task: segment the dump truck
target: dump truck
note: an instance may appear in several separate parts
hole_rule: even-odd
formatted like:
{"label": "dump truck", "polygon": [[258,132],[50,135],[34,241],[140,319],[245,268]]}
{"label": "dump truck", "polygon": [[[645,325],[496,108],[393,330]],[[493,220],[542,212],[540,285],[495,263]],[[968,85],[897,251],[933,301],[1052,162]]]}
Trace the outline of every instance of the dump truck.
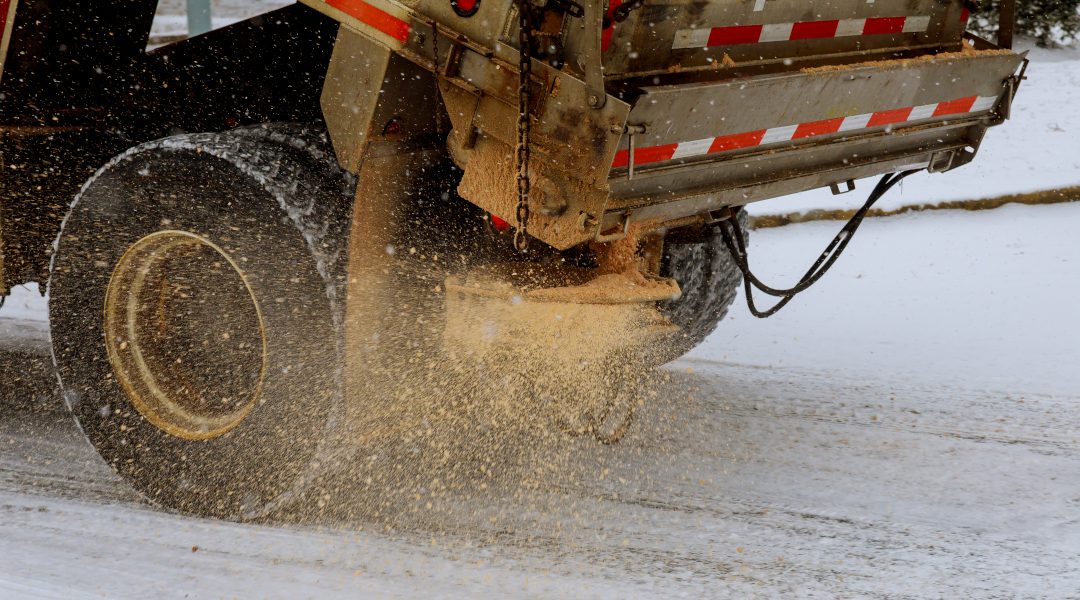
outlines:
{"label": "dump truck", "polygon": [[[854,234],[855,218],[795,287],[778,290],[761,283],[748,268],[744,205],[821,187],[849,193],[860,179],[882,176],[868,203],[908,174],[948,172],[972,161],[988,128],[1006,121],[1027,61],[1011,48],[1011,2],[1003,2],[1000,37],[995,44],[966,31],[976,4],[963,0],[307,0],[148,52],[155,0],[3,0],[0,4],[0,249],[0,293],[28,280],[47,284],[52,352],[63,398],[87,438],[110,466],[149,500],[168,509],[232,519],[260,518],[299,500],[319,474],[347,462],[349,444],[375,444],[429,423],[429,408],[477,386],[520,395],[523,410],[540,415],[548,404],[569,434],[588,432],[609,443],[623,434],[633,405],[623,375],[672,361],[712,333],[741,289],[770,292],[784,303],[818,279]],[[571,389],[569,402],[547,402],[557,388]],[[599,403],[589,400],[596,389],[616,390]]]}

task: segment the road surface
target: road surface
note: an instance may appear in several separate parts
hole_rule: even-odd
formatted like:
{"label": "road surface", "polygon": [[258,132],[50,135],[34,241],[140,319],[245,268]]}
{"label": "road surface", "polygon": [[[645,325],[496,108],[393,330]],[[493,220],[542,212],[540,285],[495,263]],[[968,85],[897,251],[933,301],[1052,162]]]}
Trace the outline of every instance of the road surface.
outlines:
{"label": "road surface", "polygon": [[[548,451],[562,475],[547,486],[495,486],[463,498],[450,498],[414,527],[399,527],[342,512],[308,523],[231,524],[164,513],[140,501],[91,451],[59,405],[38,322],[24,314],[6,323],[8,347],[0,356],[0,598],[44,598],[611,597],[1080,598],[1080,386],[1075,385],[1080,326],[1073,304],[1080,270],[1072,224],[1079,222],[1080,205],[1013,208],[976,215],[926,215],[872,222],[819,290],[797,301],[779,324],[751,322],[737,306],[734,318],[698,352],[668,368],[658,397],[643,410],[628,440],[607,448],[583,439],[564,439]],[[803,263],[788,253],[822,244],[832,226],[809,224],[759,233],[752,248],[761,264]]]}

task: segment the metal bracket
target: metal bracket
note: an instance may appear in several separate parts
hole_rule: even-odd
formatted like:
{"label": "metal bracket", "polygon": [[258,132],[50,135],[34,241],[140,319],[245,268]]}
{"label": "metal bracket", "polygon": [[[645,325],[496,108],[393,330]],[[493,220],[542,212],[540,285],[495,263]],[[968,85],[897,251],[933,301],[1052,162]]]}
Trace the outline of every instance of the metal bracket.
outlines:
{"label": "metal bracket", "polygon": [[1012,49],[1013,47],[1016,19],[1016,0],[1001,0],[998,8],[999,14],[999,24],[997,38],[997,46],[1004,49]]}
{"label": "metal bracket", "polygon": [[631,211],[626,211],[622,213],[619,226],[615,233],[605,234],[598,230],[595,239],[598,242],[603,243],[615,241],[625,238],[628,235],[629,227],[631,220]]}
{"label": "metal bracket", "polygon": [[957,149],[941,152],[932,153],[927,170],[928,173],[941,173],[946,172],[952,169],[957,155]]}
{"label": "metal bracket", "polygon": [[1004,84],[1005,90],[1003,103],[999,101],[1000,110],[998,111],[999,117],[997,123],[1000,123],[1011,118],[1013,101],[1022,81],[1026,80],[1026,73],[1030,60],[1025,57],[1022,62],[1019,71],[1014,75],[1005,80]]}
{"label": "metal bracket", "polygon": [[623,133],[628,136],[628,169],[627,180],[632,180],[635,172],[635,151],[636,147],[635,140],[635,135],[645,134],[646,130],[645,125],[626,125],[623,129]]}
{"label": "metal bracket", "polygon": [[[849,193],[855,190],[855,181],[850,179],[842,182],[834,182],[829,185],[831,191],[833,195],[840,195]],[[840,189],[840,183],[844,183],[845,189]]]}
{"label": "metal bracket", "polygon": [[591,0],[587,5],[585,18],[580,21],[585,30],[584,35],[584,74],[588,92],[587,102],[592,109],[601,109],[606,103],[607,97],[603,74],[601,37],[603,29],[604,12],[604,0]]}

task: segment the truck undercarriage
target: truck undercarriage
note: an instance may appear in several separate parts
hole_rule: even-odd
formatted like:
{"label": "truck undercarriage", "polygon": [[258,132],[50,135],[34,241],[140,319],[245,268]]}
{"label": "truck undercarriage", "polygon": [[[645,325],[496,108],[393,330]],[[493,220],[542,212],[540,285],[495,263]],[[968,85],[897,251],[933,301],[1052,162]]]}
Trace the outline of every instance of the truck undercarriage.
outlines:
{"label": "truck undercarriage", "polygon": [[564,429],[612,443],[624,434],[638,402],[633,376],[685,353],[715,329],[748,274],[740,249],[745,204],[821,187],[851,190],[858,179],[901,172],[949,172],[973,159],[987,129],[1006,120],[1026,63],[1023,56],[965,33],[971,7],[961,0],[808,3],[791,0],[727,3],[488,0],[309,0],[146,53],[155,1],[53,3],[31,0],[7,4],[0,81],[3,187],[0,203],[0,292],[22,281],[48,281],[54,357],[69,407],[99,453],[146,496],[170,508],[231,518],[262,517],[303,496],[314,478],[348,460],[348,450],[419,429],[487,381],[487,395],[510,388],[528,410],[546,414]]}

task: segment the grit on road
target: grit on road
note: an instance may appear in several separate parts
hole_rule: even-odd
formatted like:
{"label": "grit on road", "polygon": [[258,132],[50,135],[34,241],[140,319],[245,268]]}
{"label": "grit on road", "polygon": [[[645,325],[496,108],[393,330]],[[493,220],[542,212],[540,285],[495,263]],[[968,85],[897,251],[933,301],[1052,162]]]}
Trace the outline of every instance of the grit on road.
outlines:
{"label": "grit on road", "polygon": [[[755,322],[741,308],[695,354],[670,366],[661,396],[645,408],[628,438],[614,447],[574,439],[572,469],[584,474],[574,485],[538,492],[526,511],[494,491],[437,534],[423,528],[388,532],[350,519],[316,526],[223,523],[163,513],[143,503],[96,457],[60,405],[35,316],[23,314],[0,327],[10,341],[0,360],[0,598],[253,598],[542,596],[547,597],[902,597],[921,598],[1076,597],[1080,592],[1080,374],[1080,321],[1073,306],[1080,286],[1080,262],[1074,235],[1080,204],[1045,207],[1011,207],[986,213],[919,215],[868,222],[834,272],[774,322]],[[751,256],[770,280],[788,280],[837,225],[814,223],[756,233]]]}

